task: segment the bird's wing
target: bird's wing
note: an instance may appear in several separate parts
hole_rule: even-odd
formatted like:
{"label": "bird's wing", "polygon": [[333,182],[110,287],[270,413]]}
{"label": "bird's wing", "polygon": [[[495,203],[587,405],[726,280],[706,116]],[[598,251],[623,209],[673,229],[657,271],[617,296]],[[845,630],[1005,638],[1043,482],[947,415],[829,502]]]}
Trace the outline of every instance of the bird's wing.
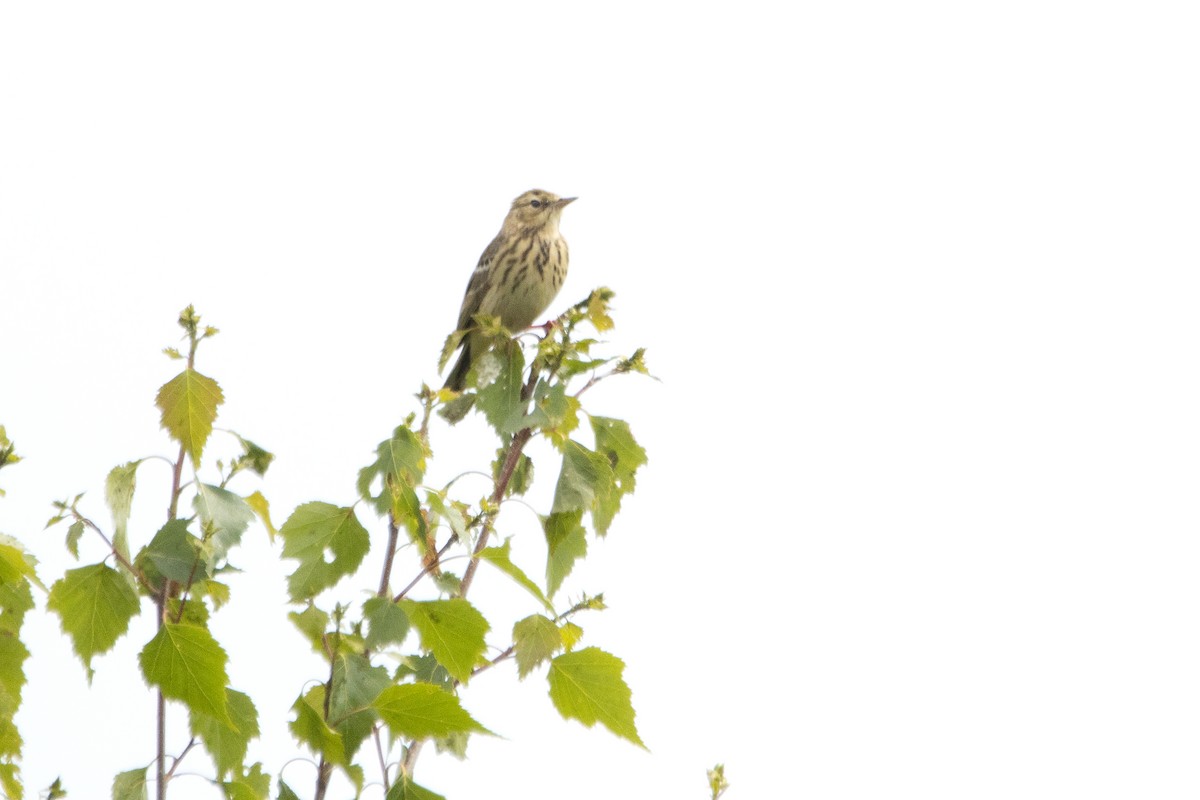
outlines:
{"label": "bird's wing", "polygon": [[475,270],[469,280],[461,308],[456,330],[465,330],[473,325],[472,317],[480,311],[481,305],[491,286],[492,280],[492,272],[491,267],[496,254],[500,247],[501,238],[499,234],[489,245],[482,254]]}

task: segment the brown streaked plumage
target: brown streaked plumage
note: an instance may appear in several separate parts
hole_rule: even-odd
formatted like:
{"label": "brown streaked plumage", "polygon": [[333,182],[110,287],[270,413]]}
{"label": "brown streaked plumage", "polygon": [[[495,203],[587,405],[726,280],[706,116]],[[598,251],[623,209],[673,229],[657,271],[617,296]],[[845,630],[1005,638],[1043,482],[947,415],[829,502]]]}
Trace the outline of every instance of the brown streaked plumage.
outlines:
{"label": "brown streaked plumage", "polygon": [[[561,198],[549,192],[535,189],[524,193],[514,200],[500,231],[484,251],[469,281],[455,330],[466,330],[474,326],[473,315],[486,314],[499,317],[504,326],[514,332],[527,328],[552,302],[566,277],[569,258],[567,243],[559,231],[559,222],[563,208],[577,198]],[[444,386],[459,392],[463,389],[473,360],[484,347],[481,335],[469,334],[464,340],[461,353]]]}

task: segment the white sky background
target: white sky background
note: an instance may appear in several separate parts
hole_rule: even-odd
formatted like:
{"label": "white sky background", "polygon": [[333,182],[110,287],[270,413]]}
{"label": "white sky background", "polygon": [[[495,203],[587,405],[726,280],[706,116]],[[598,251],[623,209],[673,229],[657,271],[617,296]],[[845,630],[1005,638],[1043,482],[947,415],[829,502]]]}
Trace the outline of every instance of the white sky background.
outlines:
{"label": "white sky background", "polygon": [[[103,478],[114,464],[171,449],[151,401],[178,368],[158,351],[177,342],[176,314],[190,301],[222,334],[201,348],[199,367],[225,388],[220,421],[278,454],[262,488],[279,524],[302,501],[353,502],[355,474],[408,411],[455,319],[467,278],[515,194],[534,186],[582,198],[564,214],[572,271],[554,313],[600,284],[617,290],[613,353],[644,345],[660,383],[636,379],[597,388],[587,408],[628,419],[651,459],[612,530],[563,591],[604,591],[611,610],[584,620],[585,641],[623,657],[648,753],[554,714],[541,673],[518,685],[511,665],[481,676],[464,696],[469,711],[505,738],[474,738],[465,764],[423,752],[416,778],[449,797],[705,797],[704,768],[725,761],[735,798],[1195,797],[1200,726],[1196,489],[1200,468],[1196,229],[1200,180],[1197,25],[1186,3],[670,4],[290,4],[6,4],[0,14],[0,420],[27,460],[1,475],[0,530],[27,542],[48,582],[71,565],[59,529],[41,533],[52,500],[88,490],[84,508],[104,523]],[[152,632],[149,613],[97,668],[91,689],[52,616],[29,616],[24,774],[31,797],[60,774],[74,798],[106,797],[112,774],[152,759],[153,711],[134,656]],[[255,697],[265,735],[250,750],[272,773],[301,751],[286,732],[287,707],[320,668],[285,617],[283,571],[259,527],[239,554],[234,604],[214,618],[234,685]],[[485,463],[475,424],[435,430],[432,483]],[[132,536],[143,543],[163,520],[168,469],[152,461],[141,467]],[[534,515],[515,505],[502,518],[527,571],[541,574]],[[471,598],[536,610],[504,580],[484,579]],[[214,798],[219,792],[195,777],[173,783],[172,798]],[[313,768],[293,762],[284,774],[301,796],[311,796]],[[539,450],[543,500],[558,466]],[[385,532],[364,510],[375,558]],[[209,772],[206,757],[193,753],[182,771]]]}

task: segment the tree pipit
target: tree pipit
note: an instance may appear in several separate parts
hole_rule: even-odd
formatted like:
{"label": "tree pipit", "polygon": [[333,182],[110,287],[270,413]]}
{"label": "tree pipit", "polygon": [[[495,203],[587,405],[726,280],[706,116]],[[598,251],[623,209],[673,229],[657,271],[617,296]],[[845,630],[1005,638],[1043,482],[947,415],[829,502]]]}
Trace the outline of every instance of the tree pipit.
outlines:
{"label": "tree pipit", "polygon": [[[524,193],[514,200],[500,231],[484,251],[469,281],[458,319],[456,331],[467,331],[476,325],[473,318],[477,313],[498,317],[506,329],[516,332],[527,328],[546,310],[557,294],[567,274],[569,256],[567,244],[558,229],[562,210],[577,198],[561,198],[545,190],[534,189]],[[444,387],[461,392],[473,361],[485,348],[483,335],[472,331],[464,338],[461,353]]]}

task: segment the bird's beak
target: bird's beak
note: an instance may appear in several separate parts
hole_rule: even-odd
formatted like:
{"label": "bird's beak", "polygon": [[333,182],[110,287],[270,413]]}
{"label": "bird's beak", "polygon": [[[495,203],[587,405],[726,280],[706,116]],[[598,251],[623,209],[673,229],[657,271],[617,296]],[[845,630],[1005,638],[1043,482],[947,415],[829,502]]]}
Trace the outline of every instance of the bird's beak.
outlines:
{"label": "bird's beak", "polygon": [[557,201],[556,206],[560,207],[564,207],[569,204],[578,199],[577,197],[569,197],[567,198],[561,198]]}

